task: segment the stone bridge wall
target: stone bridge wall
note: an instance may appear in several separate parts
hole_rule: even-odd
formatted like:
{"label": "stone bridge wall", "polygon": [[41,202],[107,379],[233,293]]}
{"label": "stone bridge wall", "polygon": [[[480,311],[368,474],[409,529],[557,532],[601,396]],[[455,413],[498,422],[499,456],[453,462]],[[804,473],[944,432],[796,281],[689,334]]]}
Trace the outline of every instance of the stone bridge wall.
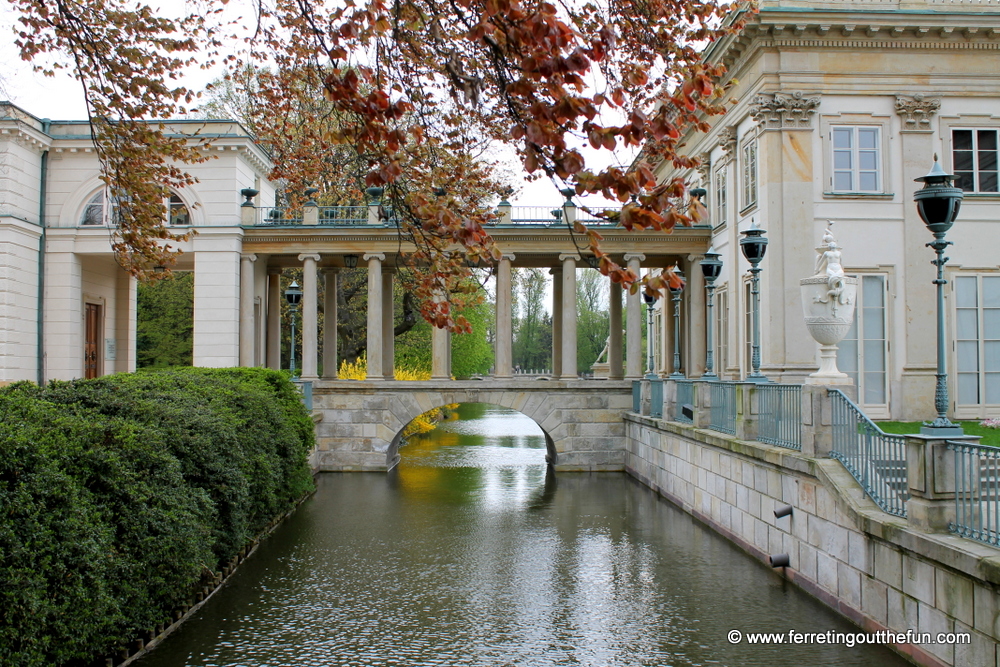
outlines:
{"label": "stone bridge wall", "polygon": [[386,471],[397,463],[401,431],[413,418],[426,411],[453,403],[489,403],[516,410],[533,419],[545,433],[549,460],[557,470],[621,471],[625,464],[625,427],[622,417],[631,407],[631,384],[624,381],[592,380],[564,381],[486,380],[482,381],[373,382],[369,381],[319,381],[313,385],[313,410],[320,420],[317,425],[317,449],[314,454],[313,466],[322,471]]}

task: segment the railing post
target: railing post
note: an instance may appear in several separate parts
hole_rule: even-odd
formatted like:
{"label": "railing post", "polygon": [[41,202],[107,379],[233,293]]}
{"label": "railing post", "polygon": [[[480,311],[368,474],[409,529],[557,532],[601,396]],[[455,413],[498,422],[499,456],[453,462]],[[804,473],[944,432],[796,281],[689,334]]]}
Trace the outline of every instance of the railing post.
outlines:
{"label": "railing post", "polygon": [[252,202],[245,202],[240,206],[241,222],[241,226],[250,227],[255,226],[257,222],[257,209]]}
{"label": "railing post", "polygon": [[669,379],[664,379],[664,419],[674,421],[677,409],[677,382]]}
{"label": "railing post", "polygon": [[755,383],[739,382],[736,386],[736,407],[737,411],[736,428],[736,434],[739,439],[752,441],[757,440],[759,416],[759,406]]}
{"label": "railing post", "polygon": [[[955,497],[956,482],[954,453],[947,449],[947,440],[936,436],[906,435],[907,461],[907,475],[910,497],[906,504],[907,520],[910,526],[926,532],[947,532],[950,523],[954,523],[956,518]],[[978,441],[976,435],[950,439]]]}
{"label": "railing post", "polygon": [[706,381],[696,381],[694,384],[694,411],[693,424],[695,428],[709,428],[711,424],[711,407],[712,405],[710,384]]}
{"label": "railing post", "polygon": [[303,208],[303,225],[309,225],[316,226],[319,222],[319,207],[315,201],[308,201]]}
{"label": "railing post", "polygon": [[641,414],[645,416],[650,416],[651,396],[651,382],[647,379],[643,379],[640,381],[641,391],[641,407],[642,409]]}

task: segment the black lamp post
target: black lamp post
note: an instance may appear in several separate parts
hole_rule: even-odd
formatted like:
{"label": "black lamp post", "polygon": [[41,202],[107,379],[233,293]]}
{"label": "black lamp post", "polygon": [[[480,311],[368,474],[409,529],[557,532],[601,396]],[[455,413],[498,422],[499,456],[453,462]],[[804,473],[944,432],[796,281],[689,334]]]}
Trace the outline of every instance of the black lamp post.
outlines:
{"label": "black lamp post", "polygon": [[291,330],[290,353],[290,369],[293,379],[297,379],[295,360],[295,346],[296,321],[297,307],[301,300],[302,293],[296,281],[293,281],[285,292],[285,297],[291,309]]}
{"label": "black lamp post", "polygon": [[720,260],[721,255],[711,248],[705,253],[705,258],[701,260],[700,265],[706,284],[707,297],[706,310],[706,354],[705,371],[701,378],[711,380],[719,378],[714,371],[713,328],[713,302],[715,286],[714,282],[720,275],[724,263]]}
{"label": "black lamp post", "polygon": [[658,298],[654,295],[644,293],[643,298],[647,306],[647,371],[645,377],[650,380],[658,378],[654,371],[653,326],[652,310]]}
{"label": "black lamp post", "polygon": [[346,268],[351,269],[356,268],[358,263],[359,255],[352,254],[348,254],[343,256],[344,263]]}
{"label": "black lamp post", "polygon": [[933,283],[937,289],[937,361],[935,395],[936,419],[921,426],[921,433],[925,435],[950,436],[963,435],[962,428],[947,418],[948,396],[945,348],[945,322],[943,289],[947,282],[943,277],[943,269],[949,258],[943,256],[946,248],[953,243],[945,240],[945,235],[955,222],[964,195],[961,189],[951,185],[954,176],[943,171],[935,153],[933,166],[928,174],[914,180],[924,183],[924,187],[914,193],[914,199],[921,219],[934,236],[934,241],[927,243],[936,253],[936,259],[931,262],[937,267],[937,275]]}
{"label": "black lamp post", "polygon": [[750,382],[763,383],[770,382],[760,371],[761,357],[760,353],[759,294],[759,274],[761,270],[759,265],[765,255],[768,239],[764,237],[765,231],[756,225],[757,221],[753,220],[750,228],[742,232],[743,236],[740,240],[740,247],[743,254],[751,265],[752,323],[752,353],[751,357],[752,371],[745,380]]}
{"label": "black lamp post", "polygon": [[[681,298],[684,288],[683,283],[680,287],[674,288],[669,288],[673,303],[673,310],[674,330],[673,341],[674,345],[673,356],[672,372],[668,378],[676,380],[686,378],[682,370],[682,365],[680,347],[680,318]],[[679,267],[675,265],[672,270],[679,278],[683,279],[684,277]]]}

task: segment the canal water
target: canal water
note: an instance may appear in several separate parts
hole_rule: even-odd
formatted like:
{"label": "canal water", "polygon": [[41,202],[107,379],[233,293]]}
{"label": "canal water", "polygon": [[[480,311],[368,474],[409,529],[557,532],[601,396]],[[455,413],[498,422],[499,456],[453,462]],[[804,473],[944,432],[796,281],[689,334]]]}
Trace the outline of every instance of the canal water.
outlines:
{"label": "canal water", "polygon": [[546,470],[544,436],[531,420],[503,408],[469,403],[430,433],[411,437],[397,469],[389,474],[357,473],[321,475],[317,493],[266,541],[197,615],[138,663],[138,667],[400,666],[540,667],[545,665],[795,667],[897,666],[907,664],[885,648],[865,646],[731,644],[728,632],[855,632],[856,628],[624,474],[552,474]]}

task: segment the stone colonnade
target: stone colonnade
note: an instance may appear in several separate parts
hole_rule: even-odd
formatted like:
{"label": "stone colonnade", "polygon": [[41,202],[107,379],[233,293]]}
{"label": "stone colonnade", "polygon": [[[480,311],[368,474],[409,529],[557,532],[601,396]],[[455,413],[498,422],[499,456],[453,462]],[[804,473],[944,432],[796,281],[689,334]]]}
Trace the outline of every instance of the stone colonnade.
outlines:
{"label": "stone colonnade", "polygon": [[[385,253],[363,254],[368,269],[367,356],[367,381],[394,380],[393,268],[384,266]],[[567,381],[577,379],[576,290],[576,272],[579,254],[559,254],[559,266],[549,271],[553,277],[553,377]],[[321,271],[325,286],[324,311],[328,322],[337,322],[337,276],[341,268],[318,267],[322,257],[317,252],[297,255],[303,270],[301,326],[302,335],[301,378],[307,381],[320,379],[318,368],[318,287]],[[641,296],[637,294],[627,296],[624,328],[621,304],[621,284],[610,282],[610,303],[609,380],[641,378],[643,359],[641,337]],[[496,331],[494,377],[513,378],[512,265],[516,258],[514,254],[504,253],[497,264]],[[255,365],[254,265],[256,254],[241,255],[239,360],[242,366]],[[283,300],[280,285],[281,268],[268,266],[266,288],[266,342],[262,361],[270,368],[280,368],[280,307]],[[451,379],[451,333],[434,327],[432,334],[432,379]],[[323,379],[337,379],[337,327],[325,326],[323,333]],[[645,255],[629,252],[625,257],[628,267],[638,274]],[[628,368],[623,368],[622,331],[626,336]]]}

